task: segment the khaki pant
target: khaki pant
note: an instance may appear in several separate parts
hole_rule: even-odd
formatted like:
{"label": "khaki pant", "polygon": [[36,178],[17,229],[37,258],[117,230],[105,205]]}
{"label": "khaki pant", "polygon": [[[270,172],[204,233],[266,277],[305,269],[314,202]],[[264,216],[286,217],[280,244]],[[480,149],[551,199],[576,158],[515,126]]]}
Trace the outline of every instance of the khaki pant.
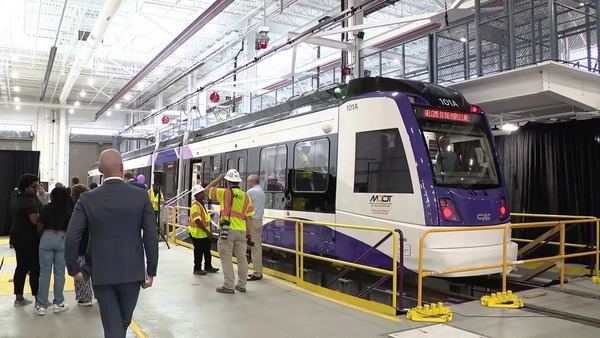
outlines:
{"label": "khaki pant", "polygon": [[251,249],[251,257],[253,265],[253,275],[257,277],[262,277],[263,270],[262,244],[263,228],[263,224],[262,219],[252,219],[251,239],[254,243],[254,245]]}
{"label": "khaki pant", "polygon": [[239,280],[237,285],[241,288],[245,288],[247,283],[248,263],[246,257],[247,244],[246,231],[234,230],[229,230],[228,234],[228,238],[225,240],[218,238],[217,248],[219,253],[224,275],[224,282],[223,287],[230,290],[234,289],[235,280],[232,257],[233,257],[234,252],[237,259],[238,271],[238,276]]}

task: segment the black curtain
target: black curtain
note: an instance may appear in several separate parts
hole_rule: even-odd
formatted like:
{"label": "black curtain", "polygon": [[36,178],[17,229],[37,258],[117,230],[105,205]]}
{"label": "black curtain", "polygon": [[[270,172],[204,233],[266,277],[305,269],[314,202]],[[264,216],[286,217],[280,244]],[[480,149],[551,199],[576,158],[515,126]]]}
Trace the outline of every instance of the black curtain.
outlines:
{"label": "black curtain", "polygon": [[26,173],[30,173],[38,175],[39,171],[39,161],[40,153],[37,151],[22,151],[0,150],[0,226],[0,235],[8,235],[11,223],[10,214],[10,197],[12,192],[17,185],[20,176]]}
{"label": "black curtain", "polygon": [[[512,212],[573,215],[600,216],[600,119],[550,124],[527,125],[510,135],[495,137],[498,151],[507,185],[509,205]],[[591,242],[593,230],[591,226],[577,226],[576,230],[571,230],[567,235],[568,242],[587,244]],[[516,237],[520,235],[530,238],[546,231],[534,229],[515,233]],[[514,223],[522,219],[512,219]]]}

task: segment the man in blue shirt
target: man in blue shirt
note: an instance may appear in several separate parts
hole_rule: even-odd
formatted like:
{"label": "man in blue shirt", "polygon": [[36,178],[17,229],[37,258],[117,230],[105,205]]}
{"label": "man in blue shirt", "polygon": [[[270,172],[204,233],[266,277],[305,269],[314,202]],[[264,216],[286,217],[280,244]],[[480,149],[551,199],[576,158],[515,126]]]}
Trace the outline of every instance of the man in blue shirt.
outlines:
{"label": "man in blue shirt", "polygon": [[255,243],[251,250],[251,257],[253,265],[253,273],[248,276],[248,281],[253,281],[262,279],[262,246],[263,224],[263,219],[266,196],[262,188],[259,184],[259,178],[255,173],[248,176],[247,181],[249,189],[246,193],[249,197],[254,207],[255,214],[251,218],[252,225],[251,240]]}

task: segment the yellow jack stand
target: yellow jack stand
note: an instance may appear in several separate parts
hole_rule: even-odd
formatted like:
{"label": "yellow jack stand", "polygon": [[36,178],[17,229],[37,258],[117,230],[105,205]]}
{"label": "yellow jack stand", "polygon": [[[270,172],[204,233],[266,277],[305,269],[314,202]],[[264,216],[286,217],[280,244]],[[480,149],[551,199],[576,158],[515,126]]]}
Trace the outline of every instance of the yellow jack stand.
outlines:
{"label": "yellow jack stand", "polygon": [[600,284],[600,276],[593,276],[592,279],[591,279],[593,283],[595,283]]}
{"label": "yellow jack stand", "polygon": [[412,309],[408,311],[407,315],[407,319],[414,321],[421,322],[425,322],[442,323],[452,321],[452,313],[449,307],[444,306],[442,302],[438,302],[437,304],[427,304],[423,306],[419,306]]}
{"label": "yellow jack stand", "polygon": [[508,291],[506,292],[501,292],[493,293],[490,295],[483,296],[481,299],[481,305],[485,306],[497,308],[520,308],[524,306],[523,301],[516,295],[512,294],[512,291]]}

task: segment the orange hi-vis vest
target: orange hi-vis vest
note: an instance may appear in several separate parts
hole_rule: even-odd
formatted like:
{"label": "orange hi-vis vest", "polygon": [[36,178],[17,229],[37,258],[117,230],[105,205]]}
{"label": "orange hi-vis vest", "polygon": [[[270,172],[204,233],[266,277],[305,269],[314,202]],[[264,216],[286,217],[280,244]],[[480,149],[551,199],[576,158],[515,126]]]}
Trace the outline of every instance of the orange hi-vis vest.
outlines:
{"label": "orange hi-vis vest", "polygon": [[213,200],[218,201],[220,206],[220,217],[230,220],[230,230],[237,230],[246,231],[246,217],[249,217],[255,214],[250,198],[246,195],[244,191],[238,188],[231,189],[217,188],[214,187],[209,190],[209,197]]}

